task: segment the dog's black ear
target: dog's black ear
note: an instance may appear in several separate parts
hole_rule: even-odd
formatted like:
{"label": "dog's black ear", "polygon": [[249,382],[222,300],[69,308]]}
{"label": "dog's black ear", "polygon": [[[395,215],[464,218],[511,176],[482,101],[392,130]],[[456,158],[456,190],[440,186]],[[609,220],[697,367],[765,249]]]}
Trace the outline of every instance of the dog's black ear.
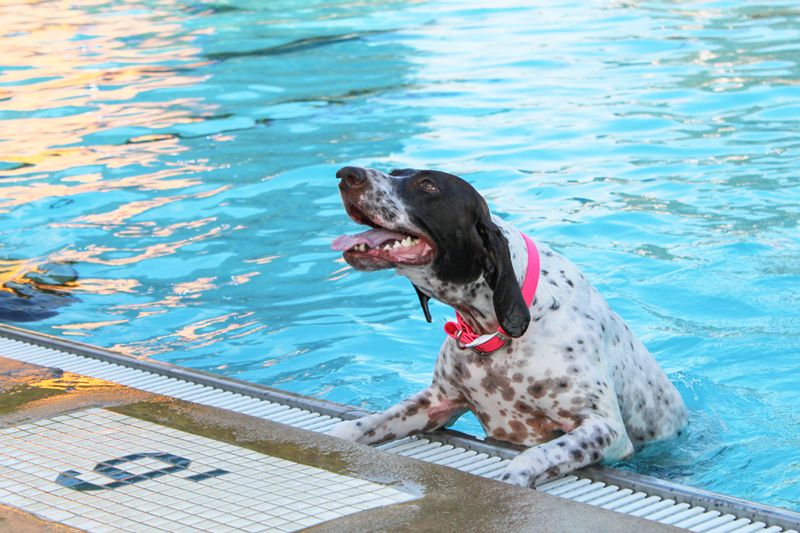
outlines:
{"label": "dog's black ear", "polygon": [[428,323],[432,322],[431,314],[429,308],[429,303],[430,297],[422,292],[416,285],[412,284],[414,287],[419,299],[420,304],[424,313],[425,318]]}
{"label": "dog's black ear", "polygon": [[492,222],[486,207],[477,225],[478,232],[482,239],[486,253],[484,276],[493,292],[493,306],[500,325],[507,334],[514,338],[521,337],[527,329],[531,319],[530,312],[523,298],[519,284],[514,273],[507,241],[499,227]]}

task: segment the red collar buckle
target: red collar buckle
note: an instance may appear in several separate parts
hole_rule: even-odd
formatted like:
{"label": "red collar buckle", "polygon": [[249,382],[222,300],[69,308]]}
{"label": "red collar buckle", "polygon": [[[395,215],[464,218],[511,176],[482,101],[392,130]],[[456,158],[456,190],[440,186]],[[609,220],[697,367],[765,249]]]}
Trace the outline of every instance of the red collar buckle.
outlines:
{"label": "red collar buckle", "polygon": [[481,335],[470,342],[462,345],[461,338],[465,331],[462,327],[454,337],[459,348],[462,349],[469,349],[480,355],[484,355],[495,351],[505,346],[511,342],[512,338],[500,329],[492,334]]}

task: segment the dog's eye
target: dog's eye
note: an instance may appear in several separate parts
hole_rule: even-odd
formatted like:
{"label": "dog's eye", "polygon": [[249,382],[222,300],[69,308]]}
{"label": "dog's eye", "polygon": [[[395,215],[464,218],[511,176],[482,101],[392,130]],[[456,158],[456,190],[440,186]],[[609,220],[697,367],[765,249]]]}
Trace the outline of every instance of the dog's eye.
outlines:
{"label": "dog's eye", "polygon": [[423,179],[418,182],[417,185],[419,188],[426,192],[431,192],[429,193],[437,192],[437,188],[435,184],[431,181],[427,179]]}

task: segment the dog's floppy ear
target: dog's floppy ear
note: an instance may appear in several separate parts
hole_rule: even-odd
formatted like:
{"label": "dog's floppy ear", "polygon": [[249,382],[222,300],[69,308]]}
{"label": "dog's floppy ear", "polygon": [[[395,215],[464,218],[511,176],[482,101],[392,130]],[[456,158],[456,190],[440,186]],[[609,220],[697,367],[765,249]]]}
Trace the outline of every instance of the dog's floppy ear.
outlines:
{"label": "dog's floppy ear", "polygon": [[485,205],[477,226],[477,230],[482,239],[486,254],[484,276],[493,292],[493,306],[500,325],[507,334],[514,338],[521,337],[527,329],[531,319],[530,312],[523,298],[519,284],[514,273],[507,241],[498,226],[492,222]]}
{"label": "dog's floppy ear", "polygon": [[420,304],[424,313],[425,318],[428,323],[432,322],[431,314],[429,308],[429,303],[430,297],[422,292],[416,285],[412,283],[418,296]]}

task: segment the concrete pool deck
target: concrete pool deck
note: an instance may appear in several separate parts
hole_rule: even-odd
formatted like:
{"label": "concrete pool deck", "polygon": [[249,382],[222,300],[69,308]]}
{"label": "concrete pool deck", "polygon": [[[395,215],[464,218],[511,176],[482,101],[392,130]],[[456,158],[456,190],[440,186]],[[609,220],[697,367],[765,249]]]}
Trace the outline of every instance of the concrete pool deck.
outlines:
{"label": "concrete pool deck", "polygon": [[14,506],[0,506],[0,531],[62,531],[165,530],[246,531],[311,529],[315,531],[669,531],[675,528],[498,482],[444,467],[349,443],[320,434],[234,412],[157,395],[97,379],[0,357],[0,488],[14,494],[0,499]]}
{"label": "concrete pool deck", "polygon": [[[63,524],[93,531],[256,531],[330,527],[334,529],[465,530],[512,526],[516,529],[584,531],[586,513],[614,511],[613,531],[630,529],[624,518],[642,517],[649,532],[660,523],[700,533],[799,533],[800,517],[798,513],[605,466],[588,467],[530,490],[494,483],[520,449],[447,430],[397,440],[371,448],[346,443],[324,436],[337,421],[365,415],[364,410],[162,362],[136,359],[106,349],[0,324],[0,377],[0,519],[0,530],[21,531],[20,520],[37,518],[16,512],[20,510]],[[425,465],[439,468],[433,475],[445,485],[419,481]],[[557,503],[528,499],[533,495],[556,497]],[[392,510],[382,523],[377,507]],[[482,479],[490,483],[467,484],[463,479]]]}

